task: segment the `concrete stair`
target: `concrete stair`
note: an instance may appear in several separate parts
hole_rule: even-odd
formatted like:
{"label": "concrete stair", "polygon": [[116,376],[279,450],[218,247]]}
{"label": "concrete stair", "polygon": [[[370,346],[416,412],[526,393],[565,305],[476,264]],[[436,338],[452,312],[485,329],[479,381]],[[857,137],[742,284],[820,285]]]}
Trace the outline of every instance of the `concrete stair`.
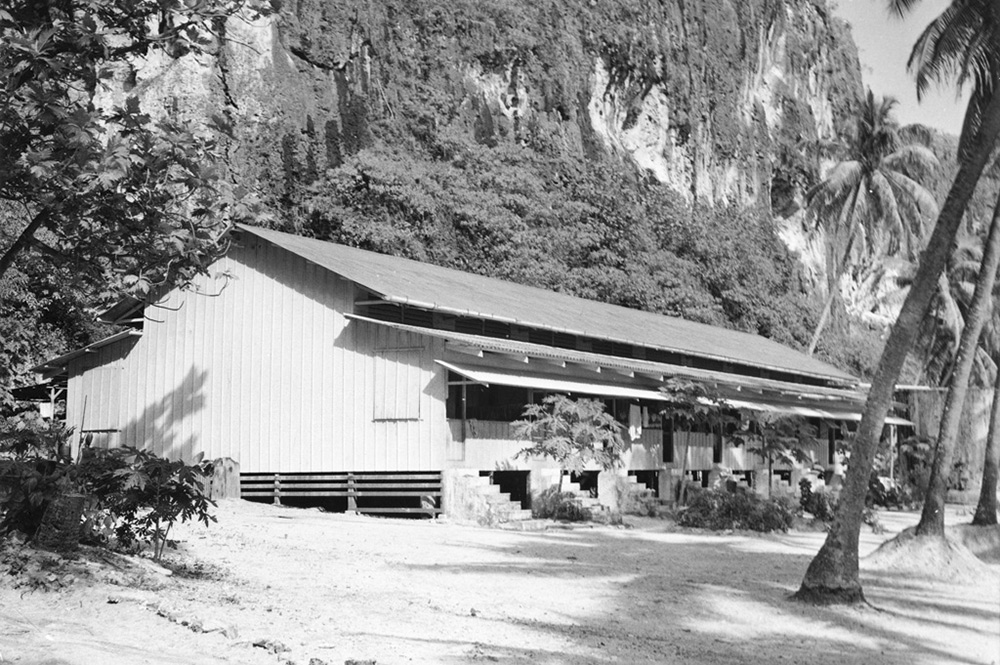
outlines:
{"label": "concrete stair", "polygon": [[647,488],[645,484],[637,480],[635,475],[628,475],[627,478],[628,483],[627,488],[629,492],[640,494],[644,494],[649,496],[653,496],[654,492],[648,488]]}
{"label": "concrete stair", "polygon": [[579,483],[564,480],[562,486],[562,493],[568,493],[575,494],[580,497],[590,497],[590,492],[582,490]]}
{"label": "concrete stair", "polygon": [[485,513],[479,521],[484,524],[495,525],[503,525],[532,520],[532,511],[528,509],[522,509],[520,501],[511,501],[509,493],[501,492],[499,486],[491,483],[489,477],[481,476],[474,489],[481,497],[485,505]]}
{"label": "concrete stair", "polygon": [[591,521],[605,523],[611,522],[611,513],[608,507],[600,503],[599,499],[592,496],[590,490],[583,490],[579,483],[574,482],[564,479],[562,485],[562,495],[574,495],[565,500],[573,506],[581,521]]}

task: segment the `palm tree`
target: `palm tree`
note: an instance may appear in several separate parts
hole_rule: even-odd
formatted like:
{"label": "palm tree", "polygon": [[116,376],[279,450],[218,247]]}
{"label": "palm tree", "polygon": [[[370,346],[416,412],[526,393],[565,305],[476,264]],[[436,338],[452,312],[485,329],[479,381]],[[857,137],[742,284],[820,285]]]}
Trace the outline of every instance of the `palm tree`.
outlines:
{"label": "palm tree", "polygon": [[949,473],[972,369],[979,347],[979,339],[992,305],[993,290],[1000,258],[1000,198],[998,198],[985,246],[981,265],[968,315],[966,319],[953,372],[942,415],[929,484],[926,494],[921,519],[916,530],[917,535],[944,536],[944,505],[947,478]]}
{"label": "palm tree", "polygon": [[[908,68],[915,73],[919,100],[932,83],[954,78],[959,89],[971,82],[972,91],[961,131],[958,156],[963,162],[974,148],[981,126],[988,121],[990,103],[1000,75],[1000,7],[995,0],[953,0],[950,6],[928,25],[915,44],[908,62]],[[902,16],[920,0],[889,0],[890,10]]]}
{"label": "palm tree", "polygon": [[[796,598],[815,602],[863,603],[864,596],[859,577],[858,544],[868,482],[877,446],[892,399],[897,378],[932,300],[968,203],[1000,135],[1000,95],[993,94],[1000,72],[1000,22],[996,15],[999,10],[995,0],[953,0],[953,4],[930,25],[934,32],[918,40],[916,53],[926,54],[910,61],[925,75],[924,82],[957,72],[960,84],[972,80],[973,88],[960,141],[960,166],[922,257],[913,283],[884,348],[852,447],[852,454],[834,523],[823,546],[809,565]],[[902,14],[917,0],[889,0],[890,7]],[[926,66],[934,62],[934,71]]]}
{"label": "palm tree", "polygon": [[[930,385],[949,385],[955,369],[960,341],[972,308],[972,302],[976,284],[979,277],[989,227],[985,227],[983,236],[973,233],[961,233],[946,272],[939,279],[939,288],[935,298],[931,315],[925,318],[920,346],[912,351],[910,359],[921,366],[911,378],[913,382],[925,381]],[[988,385],[993,383],[992,343],[984,332],[975,358],[971,381],[977,385]],[[995,284],[994,295],[1000,295]]]}
{"label": "palm tree", "polygon": [[846,159],[838,163],[821,182],[807,192],[806,201],[819,220],[836,220],[828,225],[830,238],[847,233],[842,254],[830,272],[830,288],[822,313],[806,353],[812,354],[828,321],[841,279],[852,259],[857,263],[882,253],[894,254],[902,245],[908,257],[915,258],[917,242],[923,237],[923,217],[938,214],[937,205],[931,193],[919,182],[937,167],[938,162],[930,148],[916,144],[902,144],[898,126],[891,116],[897,101],[890,97],[877,100],[870,88],[863,101]]}

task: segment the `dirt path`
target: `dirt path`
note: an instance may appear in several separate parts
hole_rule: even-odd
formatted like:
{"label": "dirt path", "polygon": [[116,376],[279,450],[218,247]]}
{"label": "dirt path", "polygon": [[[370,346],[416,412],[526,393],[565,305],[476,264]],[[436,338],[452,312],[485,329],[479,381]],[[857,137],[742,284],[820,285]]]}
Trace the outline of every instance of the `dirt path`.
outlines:
{"label": "dirt path", "polygon": [[[1000,663],[1000,565],[992,563],[974,584],[942,583],[876,571],[865,572],[865,591],[875,608],[815,608],[787,601],[823,538],[822,532],[753,536],[670,531],[662,520],[634,520],[635,529],[600,527],[518,533],[442,523],[372,519],[235,502],[221,504],[217,525],[184,529],[180,551],[170,555],[186,564],[189,577],[145,575],[138,589],[101,582],[78,584],[58,593],[0,588],[0,662],[37,663],[298,663],[343,663],[349,659],[394,663],[826,663],[846,664]],[[863,534],[863,554],[918,518],[915,514],[884,515],[885,535]]]}

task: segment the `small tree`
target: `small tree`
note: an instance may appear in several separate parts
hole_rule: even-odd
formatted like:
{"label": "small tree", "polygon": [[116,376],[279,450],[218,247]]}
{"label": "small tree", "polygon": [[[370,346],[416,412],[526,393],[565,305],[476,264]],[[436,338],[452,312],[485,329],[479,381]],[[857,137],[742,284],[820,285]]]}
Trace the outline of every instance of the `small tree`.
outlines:
{"label": "small tree", "polygon": [[212,472],[209,463],[189,465],[182,461],[172,461],[135,448],[120,448],[107,451],[103,456],[90,462],[92,474],[90,488],[98,498],[100,506],[108,510],[118,521],[116,533],[119,547],[128,547],[141,540],[152,544],[154,560],[161,560],[172,527],[177,521],[184,522],[195,519],[205,524],[216,521],[208,509],[216,504],[204,493],[205,479]]}
{"label": "small tree", "polygon": [[750,426],[740,437],[747,446],[747,451],[756,455],[768,464],[768,498],[771,498],[771,488],[773,484],[773,467],[776,462],[788,464],[811,462],[811,458],[805,449],[815,445],[816,430],[804,419],[800,417],[756,412],[752,412],[747,421]]}
{"label": "small tree", "polygon": [[586,399],[575,400],[562,395],[551,395],[544,398],[542,404],[530,404],[525,407],[522,419],[512,423],[514,434],[518,439],[531,441],[532,445],[518,452],[517,457],[550,457],[558,463],[560,468],[559,491],[562,492],[564,471],[580,472],[591,462],[595,462],[605,471],[618,465],[624,446],[621,431],[622,427],[605,409],[604,404],[600,400]]}
{"label": "small tree", "polygon": [[[664,419],[664,428],[673,427],[675,422],[684,422],[694,429],[706,429],[713,431],[739,422],[739,418],[733,415],[732,410],[727,407],[721,397],[704,384],[677,378],[670,378],[659,389],[669,400],[661,413]],[[689,442],[686,440],[681,462],[681,482],[676,492],[675,498],[680,505],[686,503],[686,492],[683,480],[687,470]]]}

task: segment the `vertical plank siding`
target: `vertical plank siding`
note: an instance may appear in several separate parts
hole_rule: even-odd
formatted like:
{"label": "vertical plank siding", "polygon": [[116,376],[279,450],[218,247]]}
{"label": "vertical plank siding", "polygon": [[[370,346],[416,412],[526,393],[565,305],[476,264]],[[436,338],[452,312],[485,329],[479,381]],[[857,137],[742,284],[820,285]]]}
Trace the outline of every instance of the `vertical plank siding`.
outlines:
{"label": "vertical plank siding", "polygon": [[445,371],[432,362],[442,352],[439,341],[346,319],[356,295],[353,284],[274,246],[250,239],[245,246],[234,249],[188,289],[174,290],[146,310],[143,336],[118,342],[74,361],[70,368],[68,422],[80,432],[100,424],[118,431],[112,445],[147,447],[162,455],[183,459],[233,457],[246,472],[440,470],[447,438]]}
{"label": "vertical plank siding", "polygon": [[67,425],[73,428],[73,442],[76,446],[85,434],[91,434],[95,441],[94,445],[118,445],[123,431],[129,424],[121,417],[129,401],[129,382],[125,369],[127,356],[137,342],[137,338],[128,338],[105,346],[72,361],[69,367],[69,374],[67,406]]}

